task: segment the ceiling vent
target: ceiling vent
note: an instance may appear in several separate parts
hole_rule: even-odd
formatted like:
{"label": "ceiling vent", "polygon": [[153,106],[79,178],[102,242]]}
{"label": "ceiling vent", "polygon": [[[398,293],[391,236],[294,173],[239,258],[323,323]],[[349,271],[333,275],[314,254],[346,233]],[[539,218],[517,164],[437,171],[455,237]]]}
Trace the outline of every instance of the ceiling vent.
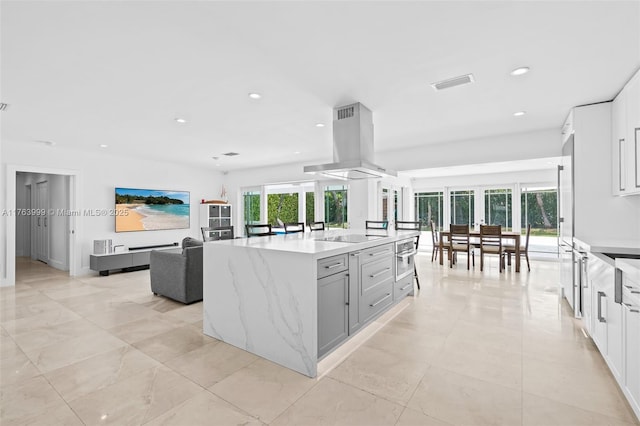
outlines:
{"label": "ceiling vent", "polygon": [[460,76],[444,80],[431,84],[435,91],[439,91],[450,88],[462,85],[469,84],[474,82],[474,78],[472,74],[468,74],[466,75]]}
{"label": "ceiling vent", "polygon": [[0,103],[0,111],[5,111],[8,107],[9,105],[5,103]]}
{"label": "ceiling vent", "polygon": [[229,152],[222,154],[222,155],[230,157],[237,156],[240,154],[236,152]]}

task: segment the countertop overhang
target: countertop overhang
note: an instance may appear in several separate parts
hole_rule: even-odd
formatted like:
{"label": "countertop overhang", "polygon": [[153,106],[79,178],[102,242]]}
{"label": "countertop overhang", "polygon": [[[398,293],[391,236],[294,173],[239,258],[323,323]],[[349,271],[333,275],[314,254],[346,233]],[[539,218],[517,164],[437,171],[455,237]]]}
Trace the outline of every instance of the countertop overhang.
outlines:
{"label": "countertop overhang", "polygon": [[640,257],[640,242],[636,239],[605,239],[587,242],[579,238],[574,237],[574,247],[583,249],[590,252],[599,253],[610,255],[616,255],[614,254],[636,256]]}
{"label": "countertop overhang", "polygon": [[[392,230],[338,229],[298,233],[267,236],[205,242],[205,247],[212,245],[223,245],[230,248],[239,247],[246,249],[256,249],[270,251],[288,252],[302,254],[307,254],[315,258],[321,258],[350,252],[356,250],[364,249],[384,244],[412,238],[421,234],[419,231],[403,230]],[[323,239],[342,236],[355,235],[374,237],[367,241],[354,243],[350,242],[328,241]]]}

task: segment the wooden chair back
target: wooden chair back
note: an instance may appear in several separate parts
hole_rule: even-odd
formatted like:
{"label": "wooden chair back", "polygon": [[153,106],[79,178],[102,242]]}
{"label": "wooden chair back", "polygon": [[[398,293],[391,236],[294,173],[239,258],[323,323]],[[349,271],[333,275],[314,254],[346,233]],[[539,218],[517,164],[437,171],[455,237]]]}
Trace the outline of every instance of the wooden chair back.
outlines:
{"label": "wooden chair back", "polygon": [[502,250],[502,225],[484,225],[480,224],[480,245],[481,250],[488,250],[492,252],[500,253]]}

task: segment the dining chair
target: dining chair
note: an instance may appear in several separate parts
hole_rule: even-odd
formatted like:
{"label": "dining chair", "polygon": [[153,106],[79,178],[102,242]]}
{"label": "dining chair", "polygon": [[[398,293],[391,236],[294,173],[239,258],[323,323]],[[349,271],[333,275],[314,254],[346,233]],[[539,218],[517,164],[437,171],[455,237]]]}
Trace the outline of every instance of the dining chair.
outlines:
{"label": "dining chair", "polygon": [[388,221],[384,220],[382,221],[366,220],[365,223],[365,228],[368,229],[376,229],[387,230],[388,228]]}
{"label": "dining chair", "polygon": [[[530,266],[528,252],[530,232],[531,232],[531,224],[528,224],[526,234],[525,240],[525,244],[520,246],[520,256],[525,256],[526,261],[527,263],[528,271],[530,271]],[[507,257],[507,265],[511,266],[511,254],[516,254],[516,248],[514,244],[505,244],[503,248],[504,253]]]}
{"label": "dining chair", "polygon": [[484,261],[484,254],[493,254],[498,255],[499,261],[499,272],[501,273],[504,268],[504,253],[502,243],[502,225],[484,225],[480,224],[480,255],[481,257],[480,270],[483,271]]}
{"label": "dining chair", "polygon": [[[420,231],[420,221],[395,221],[395,230],[409,230]],[[414,258],[414,277],[416,281],[417,288],[420,289],[419,277],[418,276],[416,263]],[[417,235],[414,240],[416,252],[418,251],[420,235]]]}
{"label": "dining chair", "polygon": [[[439,250],[439,235],[433,220],[430,221],[430,226],[432,238],[432,242],[433,248],[431,261],[436,261],[438,256]],[[448,254],[448,241],[446,246],[443,241],[443,254],[446,250]]]}
{"label": "dining chair", "polygon": [[458,225],[452,224],[450,226],[449,245],[448,247],[449,251],[448,255],[451,268],[456,261],[458,255],[456,254],[461,252],[467,254],[467,269],[470,270],[470,261],[473,260],[473,266],[475,266],[475,255],[470,242],[470,233],[468,225]]}
{"label": "dining chair", "polygon": [[219,227],[201,227],[201,231],[203,236],[203,242],[210,241],[230,239],[234,239],[234,226],[221,226]]}
{"label": "dining chair", "polygon": [[300,233],[300,232],[304,233],[305,229],[305,227],[304,223],[300,222],[296,223],[284,223],[285,234]]}
{"label": "dining chair", "polygon": [[276,234],[272,230],[271,224],[246,224],[245,227],[247,237],[267,236]]}
{"label": "dining chair", "polygon": [[321,221],[316,221],[318,222],[310,222],[308,225],[310,232],[315,231],[324,231],[325,229],[325,222]]}

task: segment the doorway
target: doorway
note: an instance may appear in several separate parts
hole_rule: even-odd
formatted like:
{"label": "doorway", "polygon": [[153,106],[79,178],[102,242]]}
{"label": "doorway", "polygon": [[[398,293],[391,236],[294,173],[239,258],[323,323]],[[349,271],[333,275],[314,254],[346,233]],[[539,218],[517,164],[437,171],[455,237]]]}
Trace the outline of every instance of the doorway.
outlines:
{"label": "doorway", "polygon": [[[79,195],[79,187],[80,175],[76,170],[14,165],[7,165],[6,179],[7,211],[17,212],[17,183],[18,173],[31,173],[47,175],[57,175],[65,178],[63,185],[67,188],[67,196],[64,201],[66,211],[77,211],[77,206],[80,202]],[[77,242],[80,237],[76,227],[76,215],[60,216],[60,219],[68,225],[64,228],[58,228],[61,234],[57,240],[62,242],[56,252],[64,252],[67,263],[66,269],[71,277],[79,273],[81,262],[81,251],[76,248]],[[6,264],[0,285],[5,286],[14,286],[16,278],[16,234],[19,229],[16,215],[11,219],[6,222]],[[51,217],[48,210],[45,215],[40,218],[41,227],[51,230]],[[33,255],[37,256],[38,249],[37,237],[34,231],[30,236],[31,245],[30,250]],[[33,211],[38,193],[38,188],[34,183],[31,187],[32,201],[31,207]],[[49,264],[58,268],[63,269],[52,264],[60,260],[49,257]],[[49,179],[42,179],[41,181],[48,180],[46,193],[51,191],[51,183]],[[37,223],[37,216],[31,216],[32,220]],[[52,240],[42,244],[50,245]],[[44,196],[44,187],[41,187]]]}

